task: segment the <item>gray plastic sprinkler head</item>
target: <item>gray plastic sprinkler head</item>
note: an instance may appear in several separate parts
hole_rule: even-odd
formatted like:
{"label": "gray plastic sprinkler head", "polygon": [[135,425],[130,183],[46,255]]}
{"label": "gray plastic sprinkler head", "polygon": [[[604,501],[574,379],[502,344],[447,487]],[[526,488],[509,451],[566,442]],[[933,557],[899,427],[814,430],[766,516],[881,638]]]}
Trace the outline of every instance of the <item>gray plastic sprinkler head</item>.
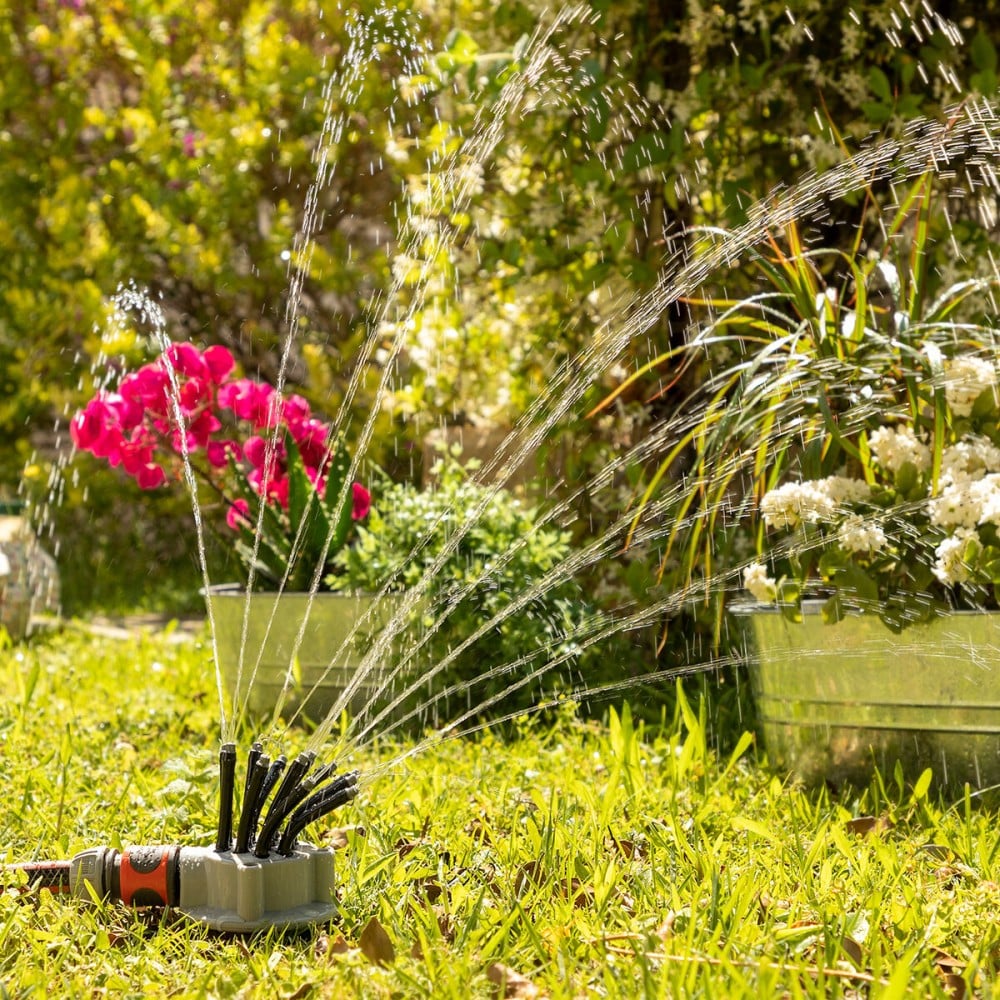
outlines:
{"label": "gray plastic sprinkler head", "polygon": [[311,782],[306,776],[316,757],[303,753],[289,766],[255,842],[259,816],[284,767],[283,757],[271,765],[256,745],[248,757],[248,772],[236,843],[232,842],[235,745],[225,743],[220,752],[220,803],[218,832],[215,847],[153,846],[131,847],[121,851],[101,846],[78,853],[70,862],[35,863],[17,866],[28,873],[28,885],[87,899],[117,899],[130,906],[175,906],[184,916],[210,929],[250,934],[271,928],[296,929],[326,922],[336,915],[333,851],[295,842],[306,825],[356,797],[358,772],[336,776],[332,767],[319,770]]}

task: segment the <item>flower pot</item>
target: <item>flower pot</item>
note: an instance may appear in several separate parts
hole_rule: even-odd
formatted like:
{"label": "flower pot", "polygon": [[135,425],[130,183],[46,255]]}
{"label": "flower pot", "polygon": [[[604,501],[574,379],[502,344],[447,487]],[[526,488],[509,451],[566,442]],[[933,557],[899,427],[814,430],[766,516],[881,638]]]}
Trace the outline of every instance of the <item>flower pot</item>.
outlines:
{"label": "flower pot", "polygon": [[773,762],[810,783],[866,783],[875,765],[890,778],[898,764],[911,782],[926,768],[932,768],[938,787],[957,790],[967,782],[977,789],[1000,783],[1000,613],[959,612],[893,633],[875,616],[857,615],[826,625],[819,614],[823,602],[804,602],[802,623],[789,622],[777,609],[754,605],[733,608],[735,614],[748,616],[756,652],[751,658],[751,679],[765,746]]}
{"label": "flower pot", "polygon": [[5,500],[0,508],[0,553],[3,557],[3,569],[0,573],[0,624],[14,641],[21,640],[31,633],[33,615],[58,615],[60,599],[59,573],[54,558],[39,545],[28,518],[8,513],[21,507],[15,503]]}
{"label": "flower pot", "polygon": [[[285,715],[301,708],[304,715],[317,722],[331,710],[355,674],[373,638],[378,636],[401,606],[402,595],[371,596],[334,593],[316,593],[310,607],[308,593],[251,593],[245,645],[242,638],[247,596],[242,590],[218,587],[209,592],[220,670],[229,696],[238,690],[251,712],[260,715],[273,712],[291,671],[283,709]],[[346,708],[353,714],[359,713],[377,699],[386,704],[385,677],[392,651],[359,686]],[[308,617],[299,649],[293,658],[296,638],[306,613]],[[371,612],[349,644],[344,645],[354,626]],[[240,676],[240,645],[244,647],[242,672]],[[256,673],[250,680],[259,657]]]}

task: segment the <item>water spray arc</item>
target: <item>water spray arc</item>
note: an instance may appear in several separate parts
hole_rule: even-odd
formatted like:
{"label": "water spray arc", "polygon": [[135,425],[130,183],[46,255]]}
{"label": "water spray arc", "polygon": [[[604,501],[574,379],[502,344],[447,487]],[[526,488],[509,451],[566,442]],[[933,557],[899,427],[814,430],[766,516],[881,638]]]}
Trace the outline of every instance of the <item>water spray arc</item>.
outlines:
{"label": "water spray arc", "polygon": [[317,756],[307,750],[289,763],[283,754],[271,760],[257,742],[248,751],[243,794],[238,817],[234,811],[237,755],[235,743],[225,743],[220,750],[219,782],[220,794],[217,834],[214,846],[148,845],[124,848],[92,847],[66,861],[36,862],[11,867],[8,871],[24,873],[28,889],[42,889],[75,898],[119,901],[131,907],[161,906],[175,908],[186,918],[213,930],[244,933],[301,928],[326,922],[335,915],[333,851],[297,841],[307,826],[352,800],[358,793],[359,772],[338,773],[333,763],[313,769]]}

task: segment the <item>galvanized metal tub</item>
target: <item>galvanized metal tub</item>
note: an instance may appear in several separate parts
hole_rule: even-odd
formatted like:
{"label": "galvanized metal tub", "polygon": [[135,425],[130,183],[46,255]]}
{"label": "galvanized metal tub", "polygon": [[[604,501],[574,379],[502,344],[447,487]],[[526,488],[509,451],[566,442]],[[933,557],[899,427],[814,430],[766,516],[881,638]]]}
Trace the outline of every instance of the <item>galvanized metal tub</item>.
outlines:
{"label": "galvanized metal tub", "polygon": [[[324,718],[352,680],[368,648],[389,623],[400,606],[403,597],[324,593],[315,594],[310,605],[308,593],[251,593],[245,641],[243,631],[248,596],[240,588],[212,588],[207,595],[214,626],[220,672],[230,698],[236,692],[252,713],[262,715],[273,712],[289,679],[283,702],[283,714],[299,711],[314,721]],[[386,703],[386,673],[392,658],[393,646],[358,687],[346,707],[355,714],[370,706],[377,698]],[[307,612],[308,616],[299,648],[293,657],[297,635]],[[348,644],[347,639],[358,622],[358,631]],[[240,669],[240,648],[245,649]]]}
{"label": "galvanized metal tub", "polygon": [[778,609],[754,605],[734,606],[734,613],[748,617],[752,627],[751,679],[764,742],[772,762],[810,783],[859,784],[869,781],[874,765],[890,777],[899,762],[910,781],[930,766],[940,788],[960,789],[966,782],[978,789],[1000,783],[1000,613],[958,612],[893,633],[875,616],[853,615],[835,624],[825,624],[820,617],[821,602],[804,602],[802,623],[789,622]]}
{"label": "galvanized metal tub", "polygon": [[21,640],[32,632],[32,617],[46,615],[58,615],[60,602],[60,584],[58,568],[52,556],[39,544],[28,518],[12,512],[21,510],[23,503],[0,500],[0,553],[4,556],[5,572],[0,578],[0,624],[14,641]]}

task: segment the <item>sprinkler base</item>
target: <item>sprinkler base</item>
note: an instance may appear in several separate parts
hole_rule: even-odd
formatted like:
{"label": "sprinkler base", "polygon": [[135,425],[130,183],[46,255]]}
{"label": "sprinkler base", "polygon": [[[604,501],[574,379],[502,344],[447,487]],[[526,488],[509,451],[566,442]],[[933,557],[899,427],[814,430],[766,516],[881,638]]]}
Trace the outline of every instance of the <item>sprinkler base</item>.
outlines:
{"label": "sprinkler base", "polygon": [[251,933],[271,929],[300,929],[329,921],[338,913],[334,901],[334,860],[333,851],[300,844],[289,857],[273,854],[262,860],[250,853],[217,852],[214,848],[182,848],[179,861],[180,891],[177,908],[187,918],[211,929],[239,933]]}

